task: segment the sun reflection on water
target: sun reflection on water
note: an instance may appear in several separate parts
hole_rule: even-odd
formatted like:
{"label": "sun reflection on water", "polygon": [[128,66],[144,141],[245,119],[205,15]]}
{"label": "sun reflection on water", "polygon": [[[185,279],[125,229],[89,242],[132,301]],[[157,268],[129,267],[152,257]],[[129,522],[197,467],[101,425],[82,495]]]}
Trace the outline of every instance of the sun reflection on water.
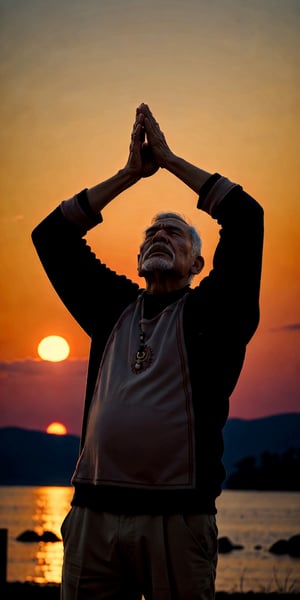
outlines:
{"label": "sun reflection on water", "polygon": [[40,487],[33,489],[33,509],[32,520],[34,524],[34,530],[40,535],[46,531],[50,531],[56,535],[60,541],[56,542],[47,542],[39,541],[35,547],[34,566],[33,575],[26,580],[38,583],[53,583],[60,582],[61,578],[61,569],[63,554],[63,549],[60,530],[61,524],[70,507],[70,501],[73,490],[68,487]]}

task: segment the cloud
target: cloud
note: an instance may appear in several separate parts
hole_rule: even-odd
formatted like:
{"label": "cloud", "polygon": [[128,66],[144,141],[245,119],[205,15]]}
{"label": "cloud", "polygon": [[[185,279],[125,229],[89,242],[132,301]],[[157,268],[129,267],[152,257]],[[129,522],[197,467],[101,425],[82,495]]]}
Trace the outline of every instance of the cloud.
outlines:
{"label": "cloud", "polygon": [[42,360],[36,360],[29,359],[25,360],[22,360],[10,362],[6,361],[0,361],[0,376],[11,374],[17,375],[21,375],[26,377],[46,375],[50,375],[52,376],[59,373],[64,374],[67,376],[71,374],[75,375],[76,377],[86,373],[87,367],[87,360],[69,360],[56,363]]}
{"label": "cloud", "polygon": [[295,331],[300,330],[300,323],[298,322],[299,323],[295,322],[297,323],[292,323],[283,325],[279,327],[272,328],[271,331]]}

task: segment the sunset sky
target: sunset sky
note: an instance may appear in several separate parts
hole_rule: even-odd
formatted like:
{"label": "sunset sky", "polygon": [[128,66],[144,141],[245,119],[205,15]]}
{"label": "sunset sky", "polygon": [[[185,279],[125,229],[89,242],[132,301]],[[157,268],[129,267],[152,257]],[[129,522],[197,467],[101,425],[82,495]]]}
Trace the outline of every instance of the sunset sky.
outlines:
{"label": "sunset sky", "polygon": [[[135,108],[143,101],[149,104],[174,152],[208,171],[220,173],[237,182],[261,203],[265,211],[265,242],[262,281],[260,326],[249,346],[243,372],[231,400],[230,416],[252,418],[279,413],[300,411],[300,15],[299,0],[73,0],[0,0],[1,67],[1,204],[0,208],[1,296],[0,331],[0,426],[14,425],[44,430],[51,421],[63,422],[70,433],[80,433],[89,341],[55,294],[39,262],[30,238],[33,227],[65,198],[114,174],[126,163]],[[136,280],[136,256],[142,232],[156,211],[168,209],[183,213],[201,230],[206,275],[210,269],[213,252],[218,239],[218,224],[196,209],[197,196],[181,182],[163,170],[152,178],[142,181],[118,197],[103,211],[104,223],[87,235],[88,242],[106,264]],[[36,347],[46,335],[62,335],[72,349],[66,361],[52,364],[39,358]]]}

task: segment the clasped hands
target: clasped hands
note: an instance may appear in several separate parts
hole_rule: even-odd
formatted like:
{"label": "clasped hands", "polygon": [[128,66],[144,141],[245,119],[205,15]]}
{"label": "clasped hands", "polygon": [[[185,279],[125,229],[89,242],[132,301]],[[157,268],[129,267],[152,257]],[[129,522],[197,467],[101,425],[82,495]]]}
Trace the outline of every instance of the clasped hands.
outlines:
{"label": "clasped hands", "polygon": [[157,122],[154,118],[147,104],[142,103],[136,110],[136,119],[132,129],[131,141],[129,149],[129,157],[125,168],[130,172],[133,177],[140,178],[145,178],[153,175],[161,167],[166,168],[168,161],[172,155],[172,153],[167,143],[164,135]]}

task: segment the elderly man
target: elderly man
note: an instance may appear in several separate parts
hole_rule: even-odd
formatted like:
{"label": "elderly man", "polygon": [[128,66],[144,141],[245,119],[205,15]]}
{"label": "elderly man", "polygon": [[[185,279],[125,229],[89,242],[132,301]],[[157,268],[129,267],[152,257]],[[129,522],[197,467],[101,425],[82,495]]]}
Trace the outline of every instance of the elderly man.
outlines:
{"label": "elderly man", "polygon": [[[91,344],[80,454],[72,479],[74,490],[71,509],[62,525],[64,546],[62,600],[140,600],[142,595],[148,600],[202,600],[214,598],[217,554],[216,498],[220,495],[225,473],[222,463],[223,445],[222,430],[229,413],[229,400],[243,366],[246,348],[258,325],[263,231],[263,209],[241,187],[217,173],[211,174],[191,164],[172,152],[161,129],[146,104],[141,104],[136,112],[127,164],[111,178],[64,201],[34,229],[32,238],[48,277],[67,308],[91,339]],[[190,287],[191,282],[202,270],[201,242],[197,230],[178,214],[170,212],[157,214],[145,231],[138,258],[138,273],[145,281],[145,289],[111,270],[94,255],[83,238],[87,231],[102,222],[101,212],[109,202],[142,178],[154,175],[159,168],[167,169],[199,196],[197,206],[219,222],[221,229],[211,272],[196,286]]]}

